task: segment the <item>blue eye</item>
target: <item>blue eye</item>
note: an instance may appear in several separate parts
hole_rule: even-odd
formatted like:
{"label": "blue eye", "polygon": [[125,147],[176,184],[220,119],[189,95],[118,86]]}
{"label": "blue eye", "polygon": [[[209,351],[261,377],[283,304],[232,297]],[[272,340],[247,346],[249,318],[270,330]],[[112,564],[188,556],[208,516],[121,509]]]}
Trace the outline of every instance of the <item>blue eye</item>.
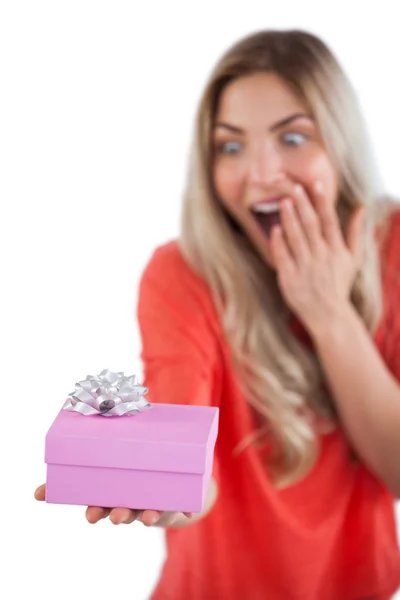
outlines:
{"label": "blue eye", "polygon": [[288,133],[283,136],[283,141],[286,145],[293,146],[297,146],[301,145],[306,139],[306,136],[300,133]]}
{"label": "blue eye", "polygon": [[231,154],[236,154],[240,151],[242,146],[239,142],[225,142],[227,143],[223,143],[220,147],[220,152],[224,154],[228,154],[233,155]]}

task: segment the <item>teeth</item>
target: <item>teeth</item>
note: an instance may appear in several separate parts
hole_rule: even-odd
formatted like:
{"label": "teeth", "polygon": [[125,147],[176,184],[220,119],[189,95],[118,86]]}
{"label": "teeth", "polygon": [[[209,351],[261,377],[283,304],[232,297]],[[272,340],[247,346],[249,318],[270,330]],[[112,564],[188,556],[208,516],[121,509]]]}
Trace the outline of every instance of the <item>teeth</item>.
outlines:
{"label": "teeth", "polygon": [[252,209],[254,212],[268,214],[275,211],[279,210],[279,206],[280,204],[279,202],[275,202],[273,203],[261,203],[253,206]]}

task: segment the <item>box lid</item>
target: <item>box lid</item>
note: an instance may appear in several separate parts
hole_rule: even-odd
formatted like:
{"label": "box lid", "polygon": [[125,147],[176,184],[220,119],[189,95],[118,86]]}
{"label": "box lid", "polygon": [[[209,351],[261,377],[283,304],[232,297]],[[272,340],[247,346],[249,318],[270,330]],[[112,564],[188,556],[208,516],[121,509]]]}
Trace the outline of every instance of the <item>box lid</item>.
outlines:
{"label": "box lid", "polygon": [[87,416],[61,409],[46,436],[45,449],[45,463],[55,464],[165,471],[202,474],[208,471],[211,462],[218,429],[219,409],[214,407],[162,404],[153,404],[151,409],[131,416],[107,417],[99,415]]}

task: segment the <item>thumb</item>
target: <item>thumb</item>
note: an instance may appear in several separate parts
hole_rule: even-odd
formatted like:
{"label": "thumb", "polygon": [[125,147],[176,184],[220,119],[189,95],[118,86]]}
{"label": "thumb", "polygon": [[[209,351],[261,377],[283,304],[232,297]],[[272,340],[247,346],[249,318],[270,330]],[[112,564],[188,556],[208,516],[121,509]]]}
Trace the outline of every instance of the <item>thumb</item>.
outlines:
{"label": "thumb", "polygon": [[35,499],[40,501],[44,501],[45,499],[45,484],[43,484],[37,488],[34,494]]}
{"label": "thumb", "polygon": [[363,253],[364,249],[363,240],[363,227],[365,219],[366,208],[363,206],[356,209],[351,216],[348,228],[346,239],[347,245],[352,255],[357,267],[361,266],[363,259]]}

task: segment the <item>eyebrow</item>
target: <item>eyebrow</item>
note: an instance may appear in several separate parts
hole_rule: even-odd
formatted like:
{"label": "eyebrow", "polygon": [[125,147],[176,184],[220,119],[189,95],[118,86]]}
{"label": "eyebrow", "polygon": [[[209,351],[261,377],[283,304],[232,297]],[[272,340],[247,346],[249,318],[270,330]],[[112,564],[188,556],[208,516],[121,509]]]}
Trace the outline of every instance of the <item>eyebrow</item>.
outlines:
{"label": "eyebrow", "polygon": [[[274,132],[279,129],[289,124],[298,119],[307,119],[313,121],[312,117],[305,113],[296,113],[289,116],[271,126],[269,129],[270,132]],[[225,122],[220,121],[215,123],[215,129],[219,128],[223,128],[228,130],[235,134],[242,135],[245,133],[241,128]]]}

